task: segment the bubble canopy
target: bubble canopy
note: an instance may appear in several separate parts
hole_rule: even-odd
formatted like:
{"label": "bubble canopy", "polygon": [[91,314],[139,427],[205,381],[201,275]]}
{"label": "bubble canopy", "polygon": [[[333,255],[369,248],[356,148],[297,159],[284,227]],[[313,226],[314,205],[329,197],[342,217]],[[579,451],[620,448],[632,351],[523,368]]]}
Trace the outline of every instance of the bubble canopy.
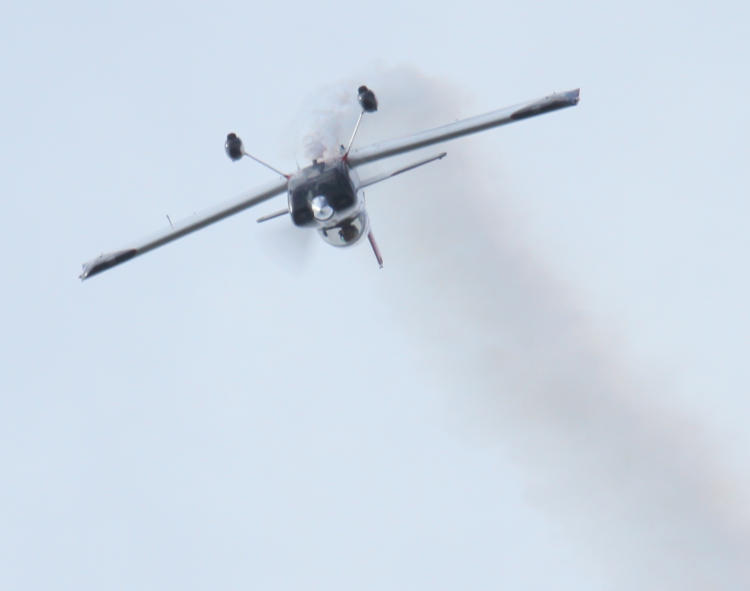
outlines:
{"label": "bubble canopy", "polygon": [[366,212],[363,210],[356,215],[332,226],[328,227],[320,228],[319,232],[324,241],[331,245],[340,247],[353,245],[360,240],[363,236],[367,234],[369,224]]}

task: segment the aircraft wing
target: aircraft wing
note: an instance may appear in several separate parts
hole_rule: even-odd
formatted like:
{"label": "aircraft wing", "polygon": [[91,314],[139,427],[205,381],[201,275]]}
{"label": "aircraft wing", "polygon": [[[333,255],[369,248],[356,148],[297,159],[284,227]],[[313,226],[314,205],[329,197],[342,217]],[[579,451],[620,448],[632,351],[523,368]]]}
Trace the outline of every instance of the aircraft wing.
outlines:
{"label": "aircraft wing", "polygon": [[421,132],[405,137],[378,143],[352,151],[348,156],[350,166],[357,166],[448,140],[528,118],[559,109],[576,105],[579,100],[580,88],[564,92],[556,93],[540,99],[530,101]]}
{"label": "aircraft wing", "polygon": [[173,225],[167,230],[113,252],[103,254],[96,258],[84,264],[80,278],[83,280],[195,231],[265,201],[286,191],[288,179],[278,179],[253,191],[239,196]]}

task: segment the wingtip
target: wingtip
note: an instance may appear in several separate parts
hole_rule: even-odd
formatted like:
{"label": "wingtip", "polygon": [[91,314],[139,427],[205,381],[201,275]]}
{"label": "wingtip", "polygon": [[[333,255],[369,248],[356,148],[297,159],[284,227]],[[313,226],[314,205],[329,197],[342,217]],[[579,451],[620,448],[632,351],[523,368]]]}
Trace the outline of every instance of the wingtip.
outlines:
{"label": "wingtip", "polygon": [[138,255],[138,249],[127,249],[101,255],[95,259],[82,265],[83,270],[79,277],[82,281],[90,277],[128,260]]}

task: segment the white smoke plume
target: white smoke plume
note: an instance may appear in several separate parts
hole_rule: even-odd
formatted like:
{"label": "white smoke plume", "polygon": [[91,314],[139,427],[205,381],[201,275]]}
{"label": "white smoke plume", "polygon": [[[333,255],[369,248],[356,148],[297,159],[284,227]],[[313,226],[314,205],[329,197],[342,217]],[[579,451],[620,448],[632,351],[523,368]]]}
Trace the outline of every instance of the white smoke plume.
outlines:
{"label": "white smoke plume", "polygon": [[333,158],[339,154],[340,146],[345,145],[348,140],[346,134],[351,133],[352,129],[349,122],[357,117],[357,102],[352,100],[352,90],[341,85],[322,92],[311,102],[312,106],[304,120],[306,127],[302,132],[300,149],[303,157],[308,160]]}
{"label": "white smoke plume", "polygon": [[[737,500],[737,480],[719,466],[696,429],[676,411],[667,412],[659,401],[663,387],[633,368],[596,333],[573,299],[523,244],[523,237],[515,234],[512,214],[502,209],[502,182],[492,171],[492,156],[479,153],[468,140],[447,144],[448,159],[393,181],[378,192],[378,207],[371,196],[370,213],[386,258],[386,270],[401,290],[383,289],[380,297],[394,299],[394,310],[402,310],[404,324],[416,333],[453,392],[451,403],[466,437],[509,451],[527,468],[530,503],[543,507],[575,538],[590,546],[592,554],[612,575],[612,589],[750,589],[750,548],[746,519]],[[312,122],[318,133],[306,135],[305,145],[310,158],[332,153],[347,140],[357,113],[351,90],[365,82],[379,95],[380,113],[366,118],[357,145],[408,133],[473,113],[461,112],[462,96],[449,86],[406,67],[369,73],[364,80],[351,79],[333,94],[333,109],[316,109]],[[565,112],[574,128],[576,111]]]}

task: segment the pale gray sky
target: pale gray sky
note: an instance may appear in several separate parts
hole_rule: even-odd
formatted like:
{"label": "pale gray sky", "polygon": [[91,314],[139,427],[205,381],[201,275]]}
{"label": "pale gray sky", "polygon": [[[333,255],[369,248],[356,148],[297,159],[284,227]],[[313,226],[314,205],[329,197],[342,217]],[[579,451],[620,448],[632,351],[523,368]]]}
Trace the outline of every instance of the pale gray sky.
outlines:
{"label": "pale gray sky", "polygon": [[[5,589],[300,589],[385,589],[743,589],[748,587],[748,382],[748,154],[748,8],[742,3],[548,3],[354,4],[321,2],[273,6],[135,3],[13,4],[2,22],[2,193],[3,339],[0,343],[0,586]],[[364,121],[360,142],[378,140],[580,85],[580,106],[446,145],[448,159],[367,191],[372,221],[386,260],[380,272],[367,247],[337,251],[278,220],[259,227],[251,211],[80,284],[79,263],[183,216],[269,180],[271,173],[249,162],[231,163],[221,149],[226,132],[238,131],[250,151],[281,168],[293,169],[304,133],[349,114],[336,106],[362,82],[374,87],[382,103],[378,114]]]}

